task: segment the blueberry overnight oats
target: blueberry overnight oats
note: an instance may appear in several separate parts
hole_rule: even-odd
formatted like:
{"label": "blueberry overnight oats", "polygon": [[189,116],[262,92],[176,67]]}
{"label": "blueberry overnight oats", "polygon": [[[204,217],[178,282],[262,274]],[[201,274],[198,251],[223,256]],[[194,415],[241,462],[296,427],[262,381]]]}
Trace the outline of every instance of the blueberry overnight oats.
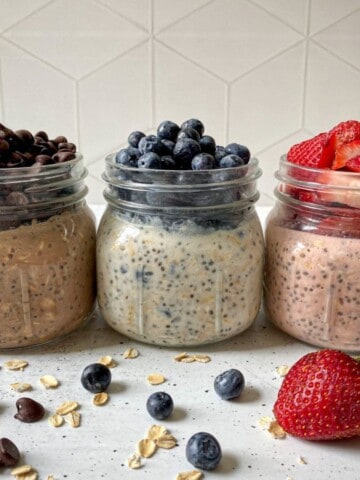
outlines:
{"label": "blueberry overnight oats", "polygon": [[[148,155],[134,152],[135,146],[107,157],[104,177],[108,184],[104,194],[108,205],[99,226],[97,241],[97,278],[99,307],[104,319],[116,330],[132,338],[149,343],[168,346],[198,345],[222,340],[241,332],[252,324],[259,310],[262,290],[263,256],[263,239],[261,226],[253,204],[258,198],[256,180],[260,174],[257,160],[248,158],[244,162],[236,153],[220,155],[215,161],[215,154],[198,155],[203,133],[192,142],[182,141],[191,138],[182,136],[183,129],[169,121],[167,136],[173,135],[180,140],[173,142],[173,156]],[[216,148],[215,143],[205,138],[205,149]],[[228,167],[218,165],[221,159],[230,156]],[[148,149],[158,142],[158,138],[149,138]],[[181,150],[185,144],[185,150],[190,146],[192,158]],[[128,137],[130,141],[140,132],[135,132]],[[241,145],[232,144],[239,154]],[[142,134],[134,142],[141,142]]]}
{"label": "blueberry overnight oats", "polygon": [[266,229],[265,305],[269,318],[285,332],[305,342],[323,347],[360,352],[360,158],[357,154],[360,143],[360,122],[348,121],[340,124],[328,133],[324,133],[295,146],[281,159],[277,176],[279,182],[276,194],[278,201],[267,220]]}
{"label": "blueberry overnight oats", "polygon": [[81,156],[75,153],[76,147],[63,136],[50,140],[45,132],[39,132],[34,136],[27,130],[12,131],[0,124],[0,340],[0,348],[4,349],[38,345],[62,337],[75,329],[87,319],[93,310],[96,292],[95,277],[95,252],[96,234],[94,216],[83,199],[88,191],[83,181],[87,173]]}

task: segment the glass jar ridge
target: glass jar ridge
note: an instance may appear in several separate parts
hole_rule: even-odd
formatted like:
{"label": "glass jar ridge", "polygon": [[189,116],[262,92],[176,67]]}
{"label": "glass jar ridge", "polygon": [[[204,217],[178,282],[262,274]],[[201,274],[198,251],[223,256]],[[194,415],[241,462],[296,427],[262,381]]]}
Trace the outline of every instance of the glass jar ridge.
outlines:
{"label": "glass jar ridge", "polygon": [[93,309],[95,300],[95,243],[96,237],[94,216],[86,204],[85,197],[88,190],[84,182],[87,172],[81,156],[77,155],[75,159],[59,164],[20,168],[12,168],[0,169],[0,286],[2,293],[0,300],[0,349],[16,348],[39,345],[60,338],[74,330],[86,321]]}
{"label": "glass jar ridge", "polygon": [[266,255],[265,278],[264,284],[266,312],[273,323],[290,335],[304,342],[322,347],[354,351],[360,351],[360,302],[358,295],[360,288],[360,175],[356,173],[314,169],[288,163],[282,156],[276,176],[279,182],[275,192],[278,201],[266,221],[265,235]]}
{"label": "glass jar ridge", "polygon": [[104,193],[108,206],[99,225],[97,247],[97,270],[99,307],[106,321],[116,330],[132,338],[148,343],[166,346],[198,345],[219,341],[239,333],[249,327],[257,315],[261,299],[263,258],[263,240],[261,226],[254,207],[259,194],[256,188],[256,180],[261,173],[255,158],[247,166],[224,170],[195,172],[189,171],[159,171],[124,167],[114,164],[112,157],[107,157],[104,178],[108,183]]}

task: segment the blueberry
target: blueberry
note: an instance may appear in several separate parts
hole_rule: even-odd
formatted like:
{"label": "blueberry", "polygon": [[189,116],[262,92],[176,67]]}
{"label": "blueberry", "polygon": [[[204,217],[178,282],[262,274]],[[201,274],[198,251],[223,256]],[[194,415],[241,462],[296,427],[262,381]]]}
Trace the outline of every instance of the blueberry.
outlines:
{"label": "blueberry", "polygon": [[84,388],[92,393],[98,393],[106,391],[111,382],[111,373],[110,369],[106,366],[102,364],[98,363],[94,363],[88,365],[83,371],[81,375],[81,382]]}
{"label": "blueberry", "polygon": [[157,132],[157,136],[161,139],[171,140],[171,141],[175,142],[180,128],[177,124],[171,121],[162,121],[158,127]]}
{"label": "blueberry", "polygon": [[186,458],[192,465],[203,470],[211,470],[217,467],[222,457],[222,453],[220,445],[214,436],[205,432],[198,432],[189,439],[186,446]]}
{"label": "blueberry", "polygon": [[143,132],[139,131],[133,131],[128,137],[128,141],[129,145],[135,148],[138,148],[139,140],[140,142],[141,138],[145,137],[145,135]]}
{"label": "blueberry", "polygon": [[181,129],[177,137],[178,140],[182,138],[190,138],[198,142],[199,142],[200,138],[201,138],[200,135],[197,130],[196,130],[192,128],[184,128],[186,129]]}
{"label": "blueberry", "polygon": [[250,159],[250,153],[249,149],[245,146],[240,144],[235,143],[231,143],[225,147],[225,150],[227,154],[233,154],[238,156],[242,158],[247,164]]}
{"label": "blueberry", "polygon": [[213,169],[215,165],[215,161],[213,156],[209,154],[205,153],[202,153],[198,154],[192,159],[191,164],[192,170],[206,170]]}
{"label": "blueberry", "polygon": [[199,143],[192,139],[188,138],[182,138],[177,141],[174,147],[173,153],[173,157],[176,162],[180,167],[182,169],[191,169],[191,161],[194,156],[200,153],[201,149]]}
{"label": "blueberry", "polygon": [[175,142],[166,139],[162,139],[161,142],[163,145],[163,151],[164,149],[163,155],[171,155],[173,151],[175,144]]}
{"label": "blueberry", "polygon": [[161,160],[161,169],[170,170],[176,170],[176,163],[174,159],[169,155],[164,155],[166,156],[162,156],[160,160]]}
{"label": "blueberry", "polygon": [[221,159],[227,155],[226,150],[225,152],[225,147],[217,145],[216,147],[214,156],[216,164],[219,165]]}
{"label": "blueberry", "polygon": [[186,121],[181,125],[181,129],[192,128],[198,131],[199,135],[202,136],[204,132],[204,126],[202,122],[200,120],[196,119],[190,119]]}
{"label": "blueberry", "polygon": [[217,376],[214,381],[214,387],[215,391],[222,399],[227,400],[235,398],[239,396],[243,392],[245,385],[245,380],[243,374],[239,370],[235,369],[230,369],[225,371]]}
{"label": "blueberry", "polygon": [[163,154],[165,149],[163,143],[162,145],[161,139],[154,135],[148,135],[140,139],[139,146],[138,145],[139,150],[142,155],[146,153],[151,152],[158,154],[160,156]]}
{"label": "blueberry", "polygon": [[202,152],[207,153],[208,153],[214,156],[216,151],[216,143],[214,138],[208,135],[204,135],[199,141],[199,142]]}
{"label": "blueberry", "polygon": [[234,154],[229,154],[220,159],[219,166],[221,168],[229,168],[241,166],[246,164],[246,162],[240,157]]}
{"label": "blueberry", "polygon": [[129,148],[122,149],[117,153],[115,159],[116,163],[121,164],[126,166],[135,167],[137,166],[138,159],[140,156],[140,154],[139,150],[133,147],[127,147]]}
{"label": "blueberry", "polygon": [[148,399],[146,405],[147,410],[150,415],[154,418],[158,420],[163,420],[167,418],[171,415],[174,406],[173,401],[170,395],[164,392],[154,392]]}
{"label": "blueberry", "polygon": [[153,152],[148,152],[144,154],[138,159],[138,164],[137,164],[139,168],[157,169],[161,169],[161,160],[159,155]]}

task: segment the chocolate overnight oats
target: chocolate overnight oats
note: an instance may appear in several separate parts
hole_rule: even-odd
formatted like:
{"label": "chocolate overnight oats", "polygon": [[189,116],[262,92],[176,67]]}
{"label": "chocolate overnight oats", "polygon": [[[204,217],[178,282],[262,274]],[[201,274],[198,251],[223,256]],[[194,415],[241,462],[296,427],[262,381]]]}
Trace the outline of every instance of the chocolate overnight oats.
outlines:
{"label": "chocolate overnight oats", "polygon": [[75,146],[62,136],[50,141],[44,131],[34,136],[24,130],[14,132],[0,124],[0,290],[0,349],[38,345],[59,338],[74,330],[86,320],[92,311],[95,300],[95,246],[96,236],[94,216],[85,203],[84,198],[87,192],[84,180],[86,173],[81,156],[75,153]]}
{"label": "chocolate overnight oats", "polygon": [[261,302],[263,263],[263,234],[254,206],[259,196],[255,183],[261,173],[256,159],[251,158],[247,148],[238,144],[230,144],[226,147],[217,147],[213,138],[205,135],[201,122],[193,119],[179,127],[172,122],[162,122],[155,135],[146,136],[139,131],[129,135],[129,147],[107,157],[104,178],[108,184],[104,193],[108,206],[99,226],[97,244],[97,278],[99,307],[104,319],[116,330],[132,338],[152,344],[168,346],[199,345],[222,340],[241,332],[250,326],[256,317]]}

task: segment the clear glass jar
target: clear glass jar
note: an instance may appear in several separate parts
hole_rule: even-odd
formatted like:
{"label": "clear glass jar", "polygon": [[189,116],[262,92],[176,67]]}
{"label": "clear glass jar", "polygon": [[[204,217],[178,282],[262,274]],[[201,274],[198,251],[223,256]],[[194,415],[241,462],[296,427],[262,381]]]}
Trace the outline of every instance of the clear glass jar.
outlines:
{"label": "clear glass jar", "polygon": [[277,203],[267,219],[265,236],[266,252],[265,283],[265,303],[268,316],[282,330],[300,340],[318,346],[353,351],[360,351],[360,174],[349,172],[312,169],[288,163],[282,156],[279,169],[276,175],[279,181],[275,194],[277,198]]}
{"label": "clear glass jar", "polygon": [[130,168],[114,163],[114,155],[106,159],[106,170],[103,178],[109,183],[104,193],[108,205],[99,226],[97,244],[97,276],[99,308],[104,318],[115,330],[137,340],[157,345],[172,346],[199,345],[225,339],[239,333],[251,325],[257,315],[262,294],[263,254],[263,238],[261,226],[254,205],[258,197],[256,182],[261,173],[257,160],[251,159],[247,166],[209,171],[171,171]]}
{"label": "clear glass jar", "polygon": [[30,167],[0,169],[0,348],[4,349],[38,345],[64,336],[82,324],[92,312],[95,300],[95,248],[96,236],[94,215],[86,205],[84,198],[88,190],[83,181],[87,173],[81,155],[75,159],[67,162],[49,165],[34,165]]}

